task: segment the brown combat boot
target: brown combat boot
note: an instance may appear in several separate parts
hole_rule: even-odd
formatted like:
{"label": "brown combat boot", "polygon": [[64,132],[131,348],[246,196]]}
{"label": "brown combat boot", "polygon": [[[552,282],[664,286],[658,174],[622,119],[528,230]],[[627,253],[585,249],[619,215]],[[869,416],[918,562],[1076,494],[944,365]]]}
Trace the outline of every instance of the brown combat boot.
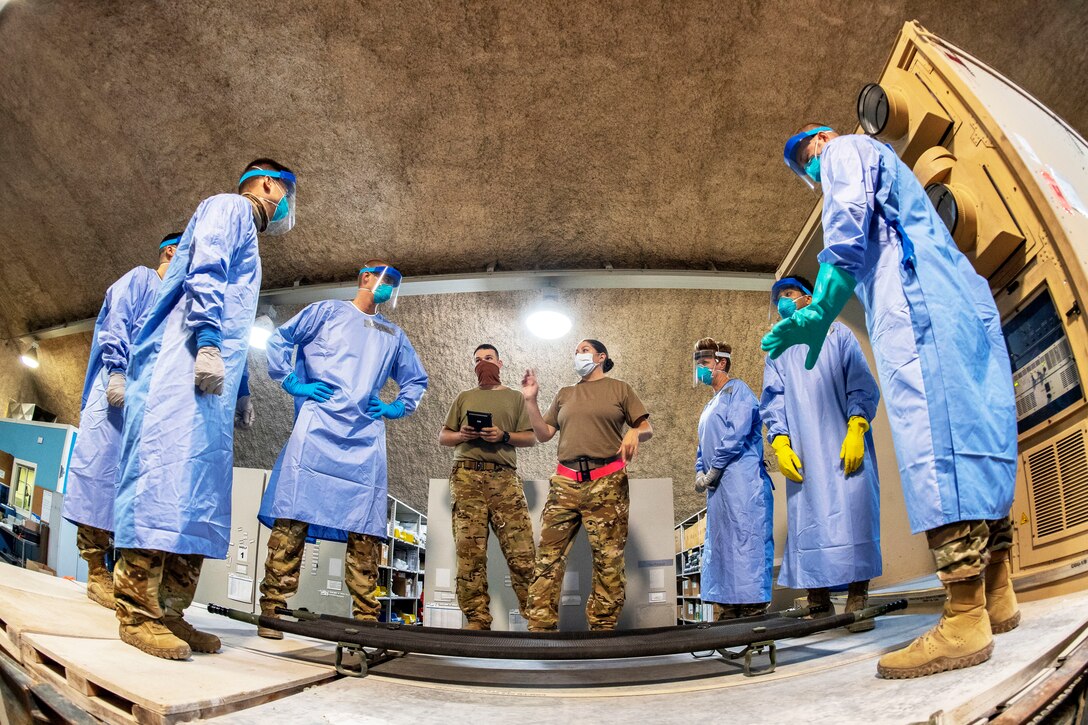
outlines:
{"label": "brown combat boot", "polygon": [[469,620],[463,628],[464,630],[481,631],[490,631],[491,628],[489,623],[482,622],[477,620]]}
{"label": "brown combat boot", "polygon": [[119,624],[119,634],[121,640],[147,653],[164,659],[181,660],[188,659],[192,653],[188,644],[176,636],[158,620],[148,619],[139,624]]}
{"label": "brown combat boot", "polygon": [[[849,584],[847,600],[844,611],[846,614],[865,609],[867,607],[869,580],[863,580]],[[873,630],[875,627],[875,620],[870,618],[846,626],[847,631],[854,633]]]}
{"label": "brown combat boot", "polygon": [[98,604],[111,610],[115,609],[116,603],[113,584],[113,575],[105,568],[104,556],[89,562],[89,568],[87,586],[86,590],[88,598]]}
{"label": "brown combat boot", "polygon": [[221,649],[221,641],[217,636],[198,630],[181,617],[163,617],[162,624],[177,637],[187,643],[193,652],[216,653]]}
{"label": "brown combat boot", "polygon": [[830,592],[828,588],[813,588],[807,590],[807,602],[809,607],[824,607],[823,611],[809,615],[809,619],[817,619],[834,616],[835,612],[830,596]]}
{"label": "brown combat boot", "polygon": [[984,582],[981,576],[973,580],[945,583],[947,596],[942,617],[936,626],[904,648],[884,655],[878,662],[878,677],[890,679],[903,679],[925,676],[945,671],[978,665],[990,658],[994,647],[985,602]]}
{"label": "brown combat boot", "polygon": [[985,571],[986,610],[990,620],[990,627],[993,634],[1005,633],[1014,629],[1020,624],[1021,616],[1016,597],[1010,580],[1011,572],[1011,564],[1008,549],[992,552],[990,562]]}
{"label": "brown combat boot", "polygon": [[[284,635],[282,631],[266,627],[258,626],[257,633],[260,637],[275,640],[282,640]],[[276,604],[271,607],[262,607],[261,615],[273,619],[278,619],[279,615],[274,612]]]}

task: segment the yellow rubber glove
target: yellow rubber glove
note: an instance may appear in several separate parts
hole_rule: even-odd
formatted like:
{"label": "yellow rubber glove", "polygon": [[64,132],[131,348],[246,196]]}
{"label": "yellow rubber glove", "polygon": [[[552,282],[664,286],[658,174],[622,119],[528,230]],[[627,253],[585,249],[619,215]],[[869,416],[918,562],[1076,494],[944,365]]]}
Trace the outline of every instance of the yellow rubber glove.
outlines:
{"label": "yellow rubber glove", "polygon": [[864,435],[871,428],[868,422],[863,416],[853,416],[848,420],[847,432],[841,447],[840,457],[845,475],[849,476],[860,468],[864,457]]}
{"label": "yellow rubber glove", "polygon": [[804,480],[801,471],[802,465],[799,458],[790,446],[790,440],[788,436],[784,435],[778,435],[772,441],[772,447],[776,452],[779,468],[786,478],[792,481],[800,483]]}

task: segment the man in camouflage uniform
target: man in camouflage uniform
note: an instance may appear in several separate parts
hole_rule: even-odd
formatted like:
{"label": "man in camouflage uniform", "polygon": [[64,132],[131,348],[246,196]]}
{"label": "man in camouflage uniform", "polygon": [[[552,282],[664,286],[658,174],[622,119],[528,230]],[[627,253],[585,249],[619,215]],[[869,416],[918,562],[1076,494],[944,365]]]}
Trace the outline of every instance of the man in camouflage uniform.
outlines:
{"label": "man in camouflage uniform", "polygon": [[625,469],[592,481],[588,480],[580,483],[564,476],[556,475],[550,479],[549,493],[541,518],[541,539],[528,611],[529,627],[534,631],[555,629],[558,624],[558,602],[560,598],[567,555],[580,526],[584,524],[593,556],[593,575],[592,590],[587,602],[586,615],[590,630],[614,629],[625,600],[625,583],[624,550],[628,534],[629,501],[628,478]]}
{"label": "man in camouflage uniform", "polygon": [[[486,570],[489,529],[493,529],[510,570],[511,584],[524,617],[535,556],[532,527],[521,481],[516,472],[516,447],[532,446],[535,440],[521,393],[501,385],[499,377],[502,364],[495,347],[484,343],[474,351],[475,370],[480,386],[461,393],[452,405],[438,440],[443,446],[456,447],[454,468],[450,477],[453,531],[457,558],[456,591],[459,605],[468,620],[467,629],[489,630],[492,622]],[[468,411],[491,415],[491,425],[476,429],[468,421]]]}

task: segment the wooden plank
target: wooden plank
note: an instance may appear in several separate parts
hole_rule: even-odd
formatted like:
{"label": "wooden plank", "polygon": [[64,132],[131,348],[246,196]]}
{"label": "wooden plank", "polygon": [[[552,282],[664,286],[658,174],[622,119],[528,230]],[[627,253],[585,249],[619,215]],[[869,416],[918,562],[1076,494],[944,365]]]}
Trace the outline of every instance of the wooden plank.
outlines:
{"label": "wooden plank", "polygon": [[21,638],[28,632],[56,634],[66,634],[72,637],[118,639],[118,623],[114,613],[84,598],[72,600],[67,598],[29,592],[0,586],[0,633],[0,645],[9,650],[14,647],[16,656],[21,656]]}
{"label": "wooden plank", "polygon": [[188,661],[172,661],[155,658],[115,639],[79,639],[57,635],[30,633],[22,637],[24,665],[82,702],[95,704],[95,715],[157,725],[228,713],[295,693],[311,685],[333,679],[336,675],[331,668],[253,652],[228,645],[217,655],[196,654]]}
{"label": "wooden plank", "polygon": [[23,568],[0,562],[0,589],[13,589],[36,594],[43,594],[51,596],[74,600],[86,599],[86,589],[84,584],[70,580],[53,576],[40,572],[33,572]]}

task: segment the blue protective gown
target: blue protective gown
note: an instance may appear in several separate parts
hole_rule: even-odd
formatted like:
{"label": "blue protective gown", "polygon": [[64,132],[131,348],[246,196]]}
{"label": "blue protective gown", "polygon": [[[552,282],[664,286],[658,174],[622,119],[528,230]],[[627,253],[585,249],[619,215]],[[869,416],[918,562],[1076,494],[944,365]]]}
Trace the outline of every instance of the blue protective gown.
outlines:
{"label": "blue protective gown", "polygon": [[[226,557],[230,531],[234,414],[260,288],[261,272],[257,235],[250,201],[239,195],[223,193],[202,202],[186,227],[148,320],[135,340],[129,368],[120,480],[115,508],[115,545],[120,548],[141,548],[218,558]],[[201,393],[194,383],[194,366],[197,350],[195,328],[210,324],[220,331],[225,374],[222,396]]]}
{"label": "blue protective gown", "polygon": [[765,469],[757,399],[745,383],[735,379],[730,381],[703,407],[698,426],[698,445],[695,468],[697,472],[706,472],[713,468],[723,471],[717,487],[707,492],[707,527],[702,558],[701,595],[703,600],[723,604],[755,604],[767,602],[771,599],[772,572],[774,555],[772,482]]}
{"label": "blue protective gown", "polygon": [[879,527],[879,483],[871,433],[865,434],[865,457],[860,469],[845,477],[840,456],[849,418],[858,415],[872,422],[879,400],[879,390],[855,336],[847,327],[836,321],[829,331],[814,370],[805,370],[807,347],[794,345],[776,360],[766,357],[760,410],[769,442],[779,435],[787,435],[802,464],[803,484],[786,480],[788,532],[778,584],[792,588],[816,588],[836,586],[877,577],[882,573]]}
{"label": "blue protective gown", "polygon": [[895,445],[912,531],[916,533],[957,521],[1006,517],[1011,505],[1016,474],[1017,436],[1011,369],[995,303],[987,285],[955,244],[915,176],[890,148],[866,136],[852,135],[831,139],[822,153],[824,248],[818,261],[834,265],[857,278],[856,292],[866,311],[867,323]]}
{"label": "blue protective gown", "polygon": [[385,538],[387,533],[387,468],[384,418],[371,419],[366,412],[370,396],[377,396],[389,378],[399,385],[398,399],[404,402],[406,414],[413,412],[427,388],[428,378],[418,357],[404,332],[380,314],[365,315],[351,301],[329,300],[309,305],[275,332],[268,342],[267,353],[270,378],[280,383],[292,371],[302,383],[323,381],[337,390],[326,403],[295,397],[295,423],[290,437],[276,461],[260,507],[259,520],[270,528],[278,517],[309,522],[308,538],[346,541],[348,532]]}
{"label": "blue protective gown", "polygon": [[111,406],[105,398],[109,375],[114,372],[126,373],[129,365],[130,345],[146,319],[161,283],[157,272],[147,267],[137,267],[124,275],[109,288],[95,324],[82,398],[79,430],[70,460],[67,486],[63,506],[63,517],[75,524],[83,524],[109,531],[113,531],[113,513],[121,445],[123,409]]}

